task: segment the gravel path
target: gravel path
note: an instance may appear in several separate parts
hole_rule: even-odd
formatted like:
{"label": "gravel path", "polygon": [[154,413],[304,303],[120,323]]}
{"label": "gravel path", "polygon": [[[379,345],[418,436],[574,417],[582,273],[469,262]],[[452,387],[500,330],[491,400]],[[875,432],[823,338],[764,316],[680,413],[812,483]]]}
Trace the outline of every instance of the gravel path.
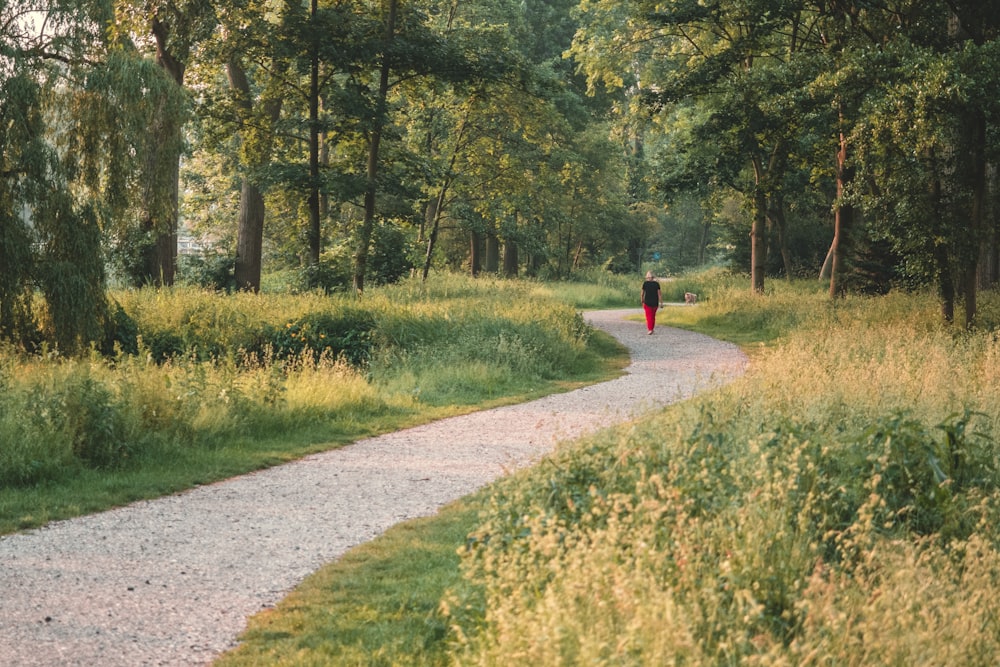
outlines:
{"label": "gravel path", "polygon": [[466,415],[370,439],[300,461],[171,496],[0,538],[0,665],[134,667],[141,665],[204,665],[232,645],[250,615],[275,604],[308,574],[400,521],[435,513],[441,506],[550,451],[555,444],[683,398],[742,371],[747,361],[735,346],[697,334],[662,327],[648,337],[643,323],[623,319],[637,310],[588,312],[586,320],[615,336],[631,349],[632,361],[626,374],[615,380],[523,404]]}

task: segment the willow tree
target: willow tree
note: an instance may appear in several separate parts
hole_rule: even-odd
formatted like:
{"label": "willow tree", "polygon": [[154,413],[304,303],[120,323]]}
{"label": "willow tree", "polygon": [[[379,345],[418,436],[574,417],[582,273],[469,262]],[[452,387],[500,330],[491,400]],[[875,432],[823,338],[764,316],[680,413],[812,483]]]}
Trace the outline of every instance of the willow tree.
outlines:
{"label": "willow tree", "polygon": [[[102,337],[106,309],[104,239],[123,227],[137,193],[135,177],[149,118],[137,100],[156,98],[157,76],[144,79],[135,59],[116,50],[103,30],[110,20],[103,3],[58,3],[20,4],[18,10],[34,9],[35,24],[16,20],[9,4],[0,6],[0,26],[5,31],[4,67],[0,68],[0,118],[0,238],[0,335],[29,345],[43,335],[69,354]],[[31,311],[32,291],[37,287],[46,304],[39,332]]]}

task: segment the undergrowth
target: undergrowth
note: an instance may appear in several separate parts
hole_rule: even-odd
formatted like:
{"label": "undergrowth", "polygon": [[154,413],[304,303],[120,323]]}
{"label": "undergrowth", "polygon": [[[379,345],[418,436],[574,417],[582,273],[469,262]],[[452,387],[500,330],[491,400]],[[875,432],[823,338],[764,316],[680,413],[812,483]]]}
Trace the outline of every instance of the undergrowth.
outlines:
{"label": "undergrowth", "polygon": [[808,285],[779,286],[763,297],[725,289],[677,316],[693,327],[703,321],[716,331],[726,320],[734,338],[765,341],[746,376],[722,389],[632,424],[571,444],[540,465],[494,484],[490,503],[464,552],[463,566],[471,588],[456,588],[443,599],[452,620],[450,659],[456,664],[499,665],[626,664],[630,665],[991,664],[1000,650],[1000,619],[993,601],[1000,593],[1000,541],[995,526],[1000,510],[1000,462],[996,447],[1000,400],[996,393],[999,344],[992,331],[960,332],[939,323],[933,299],[924,294],[851,299],[832,304]]}
{"label": "undergrowth", "polygon": [[[193,469],[172,488],[213,477],[199,468],[243,471],[273,462],[272,445],[253,444],[284,438],[280,460],[347,440],[492,403],[558,390],[565,381],[584,381],[605,374],[604,357],[618,351],[592,349],[590,330],[573,306],[536,292],[530,283],[446,276],[425,284],[417,281],[371,290],[362,298],[318,294],[220,294],[188,288],[128,291],[114,294],[118,308],[116,341],[109,356],[96,349],[85,357],[64,357],[52,352],[28,357],[5,350],[0,355],[0,533],[75,512],[78,503],[55,498],[31,509],[19,501],[25,490],[75,488],[79,480],[126,475],[141,480],[144,470],[159,470],[164,479],[174,477],[173,467]],[[135,488],[128,496],[148,494]]]}

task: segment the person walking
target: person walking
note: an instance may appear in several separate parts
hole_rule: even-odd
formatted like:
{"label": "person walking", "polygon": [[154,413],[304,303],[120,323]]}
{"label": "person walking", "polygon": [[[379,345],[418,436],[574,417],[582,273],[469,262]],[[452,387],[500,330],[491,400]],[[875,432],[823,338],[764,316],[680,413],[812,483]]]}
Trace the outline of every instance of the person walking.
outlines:
{"label": "person walking", "polygon": [[657,309],[662,307],[662,297],[660,284],[653,277],[652,271],[647,271],[641,290],[641,301],[644,311],[648,332],[647,336],[653,334]]}

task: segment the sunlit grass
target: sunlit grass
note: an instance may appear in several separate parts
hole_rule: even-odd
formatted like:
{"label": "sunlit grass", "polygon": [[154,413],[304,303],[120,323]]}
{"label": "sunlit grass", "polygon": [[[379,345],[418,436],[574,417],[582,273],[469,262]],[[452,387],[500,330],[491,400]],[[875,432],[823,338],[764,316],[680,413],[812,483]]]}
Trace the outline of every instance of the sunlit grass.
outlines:
{"label": "sunlit grass", "polygon": [[478,514],[474,500],[448,506],[431,519],[418,519],[401,524],[386,534],[347,553],[344,557],[313,575],[276,607],[252,619],[239,647],[215,663],[229,667],[248,665],[287,665],[348,665],[362,667],[377,665],[411,665],[416,667],[446,664],[445,643],[449,623],[440,605],[441,591],[463,586],[455,544],[461,544]]}
{"label": "sunlit grass", "polygon": [[[767,295],[750,295],[747,284],[713,275],[701,289],[699,305],[663,312],[688,328],[705,329],[755,351],[749,373],[729,386],[641,420],[567,445],[547,461],[498,482],[470,504],[460,526],[436,548],[443,554],[460,550],[465,580],[448,584],[454,565],[442,559],[435,574],[414,567],[399,581],[437,580],[438,612],[426,605],[409,620],[427,619],[425,626],[400,622],[392,633],[360,639],[344,630],[372,617],[364,605],[337,604],[336,623],[327,615],[328,638],[346,636],[345,645],[316,653],[299,644],[298,665],[324,655],[333,664],[407,664],[546,665],[591,664],[665,665],[943,664],[990,665],[1000,651],[1000,619],[993,601],[1000,595],[1000,541],[995,527],[1000,516],[1000,458],[996,448],[1000,403],[996,388],[1000,347],[988,322],[999,301],[983,294],[983,328],[969,333],[942,324],[933,295],[922,294],[829,301],[821,285],[773,283]],[[381,564],[350,573],[357,601],[379,581]],[[320,597],[298,608],[319,634],[332,603]],[[239,654],[244,665],[278,644],[257,631]],[[339,590],[337,564],[302,589]],[[384,609],[403,609],[406,584],[399,584],[399,596]],[[406,548],[379,557],[405,564]],[[276,624],[287,611],[266,617]],[[434,532],[433,520],[417,528]]]}
{"label": "sunlit grass", "polygon": [[733,325],[779,326],[744,378],[715,393],[565,449],[551,466],[542,465],[495,485],[492,509],[474,534],[485,539],[465,564],[470,579],[486,587],[487,601],[481,618],[456,616],[457,664],[495,665],[630,664],[805,664],[820,658],[835,664],[989,664],[1000,648],[1000,625],[989,601],[996,597],[1000,560],[995,522],[1000,504],[1000,468],[995,444],[1000,406],[994,389],[997,343],[990,332],[963,332],[941,325],[931,296],[903,295],[829,303],[802,299],[791,327],[786,298],[778,295],[707,302],[697,310],[718,326],[717,309],[731,311]]}
{"label": "sunlit grass", "polygon": [[[313,294],[225,295],[184,288],[120,292],[114,297],[134,323],[140,339],[139,353],[106,359],[97,354],[78,359],[0,354],[0,533],[179,490],[280,462],[367,436],[479,408],[531,398],[617,373],[621,350],[590,331],[573,305],[538,294],[534,284],[446,275],[427,283],[416,281],[371,290],[362,298]],[[365,354],[363,363],[353,365],[329,352],[308,349],[279,356],[273,344],[322,344],[327,326],[371,326],[352,339]]]}

